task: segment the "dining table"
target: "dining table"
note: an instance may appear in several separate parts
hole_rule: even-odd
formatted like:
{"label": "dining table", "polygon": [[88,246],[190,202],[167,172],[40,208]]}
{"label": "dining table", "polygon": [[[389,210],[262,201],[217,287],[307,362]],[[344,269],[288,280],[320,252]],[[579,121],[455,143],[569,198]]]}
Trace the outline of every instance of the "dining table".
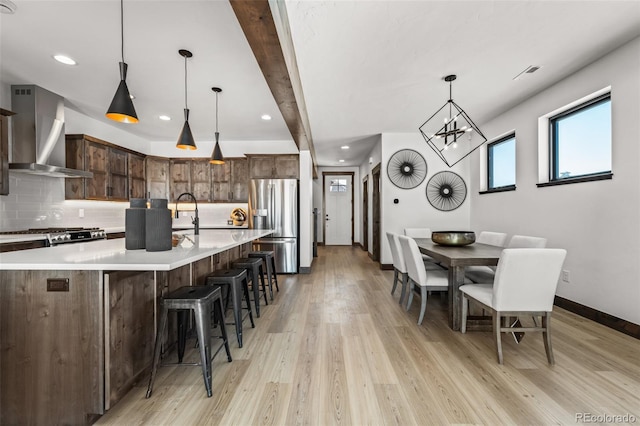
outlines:
{"label": "dining table", "polygon": [[465,271],[465,267],[470,266],[496,266],[504,248],[485,244],[475,243],[461,246],[443,245],[436,243],[429,239],[416,238],[415,240],[421,252],[433,258],[448,269],[448,322],[450,327],[456,331],[460,330],[461,322],[461,298],[459,287],[464,284]]}

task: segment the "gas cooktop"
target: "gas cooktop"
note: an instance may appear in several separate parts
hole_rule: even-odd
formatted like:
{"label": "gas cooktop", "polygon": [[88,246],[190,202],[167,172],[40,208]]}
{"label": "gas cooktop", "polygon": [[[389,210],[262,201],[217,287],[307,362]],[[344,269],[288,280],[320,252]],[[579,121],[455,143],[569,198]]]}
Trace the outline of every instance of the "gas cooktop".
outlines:
{"label": "gas cooktop", "polygon": [[92,228],[70,227],[52,227],[50,228],[31,228],[26,230],[10,231],[6,231],[0,232],[3,235],[28,235],[41,234],[46,236],[49,245],[54,245],[68,243],[82,242],[107,238],[105,230],[97,227]]}

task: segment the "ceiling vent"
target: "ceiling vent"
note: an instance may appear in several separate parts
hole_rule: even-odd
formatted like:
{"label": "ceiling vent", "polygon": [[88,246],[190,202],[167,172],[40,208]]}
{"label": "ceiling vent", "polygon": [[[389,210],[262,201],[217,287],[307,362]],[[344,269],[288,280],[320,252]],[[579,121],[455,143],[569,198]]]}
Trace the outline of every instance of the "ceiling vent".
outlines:
{"label": "ceiling vent", "polygon": [[14,3],[9,0],[0,0],[0,13],[7,14],[14,14],[17,8],[17,7]]}
{"label": "ceiling vent", "polygon": [[520,79],[520,78],[529,74],[535,73],[537,71],[542,67],[540,66],[530,65],[518,74],[513,78],[514,81]]}

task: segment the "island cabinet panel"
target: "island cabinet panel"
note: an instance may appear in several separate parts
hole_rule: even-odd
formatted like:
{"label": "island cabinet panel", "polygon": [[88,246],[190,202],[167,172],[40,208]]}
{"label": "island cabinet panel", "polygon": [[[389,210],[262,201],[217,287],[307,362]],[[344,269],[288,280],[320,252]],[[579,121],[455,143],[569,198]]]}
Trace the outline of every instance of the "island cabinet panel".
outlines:
{"label": "island cabinet panel", "polygon": [[175,201],[179,195],[186,192],[190,192],[191,186],[190,177],[191,161],[187,160],[170,160],[170,193],[171,195],[169,201]]}
{"label": "island cabinet panel", "polygon": [[199,260],[193,263],[193,269],[194,285],[206,285],[206,278],[210,273],[214,271],[213,267],[213,263],[212,256],[210,256]]}
{"label": "island cabinet panel", "polygon": [[[103,295],[102,280],[98,271],[12,271],[2,270],[0,274],[0,336],[0,425],[39,424],[65,424],[74,425],[91,424],[103,413],[104,379],[102,368],[104,356],[103,347]],[[47,291],[56,289],[65,290],[64,280],[68,280],[68,291]]]}
{"label": "island cabinet panel", "polygon": [[108,409],[124,397],[136,382],[144,380],[149,371],[149,367],[152,362],[154,339],[154,311],[156,300],[156,292],[153,272],[118,271],[105,273],[105,292],[108,296],[105,305],[106,334],[105,339],[107,346],[105,356],[105,409]]}
{"label": "island cabinet panel", "polygon": [[191,188],[191,192],[196,198],[198,202],[208,202],[212,201],[212,170],[208,159],[197,160],[192,160],[190,166]]}
{"label": "island cabinet panel", "polygon": [[128,153],[128,169],[130,198],[146,198],[145,161],[144,156]]}
{"label": "island cabinet panel", "polygon": [[169,159],[156,157],[146,157],[146,163],[147,189],[149,198],[156,198],[169,199]]}
{"label": "island cabinet panel", "polygon": [[227,269],[229,266],[229,253],[230,252],[227,251],[213,255],[213,270],[218,270]]}

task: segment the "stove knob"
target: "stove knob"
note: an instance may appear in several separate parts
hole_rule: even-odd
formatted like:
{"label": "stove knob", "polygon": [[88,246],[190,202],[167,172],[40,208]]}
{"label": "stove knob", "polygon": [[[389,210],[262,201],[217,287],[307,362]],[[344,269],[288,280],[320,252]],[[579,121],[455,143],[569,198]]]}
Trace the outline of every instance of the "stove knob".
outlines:
{"label": "stove knob", "polygon": [[51,240],[52,242],[56,242],[59,241],[59,236],[57,235],[53,235],[55,236],[51,236]]}

